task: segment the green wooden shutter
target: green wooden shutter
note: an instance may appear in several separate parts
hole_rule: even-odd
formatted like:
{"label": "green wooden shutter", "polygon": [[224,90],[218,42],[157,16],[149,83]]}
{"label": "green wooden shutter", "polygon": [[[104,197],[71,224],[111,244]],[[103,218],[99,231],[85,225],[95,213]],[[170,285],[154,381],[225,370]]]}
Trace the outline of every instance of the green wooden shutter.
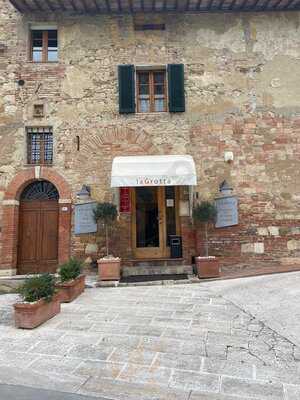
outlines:
{"label": "green wooden shutter", "polygon": [[184,64],[168,64],[168,85],[169,107],[169,112],[185,112],[185,104],[184,81]]}
{"label": "green wooden shutter", "polygon": [[135,113],[135,74],[134,65],[119,65],[118,68],[119,92],[119,113]]}

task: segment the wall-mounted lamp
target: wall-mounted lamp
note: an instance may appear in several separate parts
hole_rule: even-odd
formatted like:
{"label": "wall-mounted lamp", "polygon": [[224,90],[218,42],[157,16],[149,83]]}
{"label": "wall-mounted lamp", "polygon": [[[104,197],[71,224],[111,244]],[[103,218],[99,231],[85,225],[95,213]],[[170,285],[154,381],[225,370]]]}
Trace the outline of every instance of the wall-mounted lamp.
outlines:
{"label": "wall-mounted lamp", "polygon": [[90,200],[91,198],[91,192],[90,187],[86,185],[82,185],[82,187],[80,191],[76,193],[76,196],[77,200],[82,201]]}
{"label": "wall-mounted lamp", "polygon": [[224,196],[228,196],[232,194],[233,190],[233,188],[228,184],[226,180],[225,180],[220,184],[219,188],[219,192]]}

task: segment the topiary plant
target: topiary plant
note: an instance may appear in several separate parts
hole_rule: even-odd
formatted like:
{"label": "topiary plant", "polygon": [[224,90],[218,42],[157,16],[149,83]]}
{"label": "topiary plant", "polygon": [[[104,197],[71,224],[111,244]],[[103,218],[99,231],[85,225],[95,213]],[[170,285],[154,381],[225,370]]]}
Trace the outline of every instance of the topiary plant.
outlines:
{"label": "topiary plant", "polygon": [[100,223],[99,222],[103,224],[105,229],[106,245],[106,255],[108,258],[109,254],[109,238],[108,231],[115,223],[117,219],[118,213],[117,208],[115,205],[111,203],[104,202],[102,203],[98,203],[95,209],[94,210],[94,218],[96,223]]}
{"label": "topiary plant", "polygon": [[205,256],[208,257],[208,228],[209,224],[214,223],[217,215],[217,210],[216,206],[212,203],[208,201],[202,201],[201,203],[196,205],[193,210],[193,217],[195,221],[196,222],[200,222],[204,224],[205,232]]}
{"label": "topiary plant", "polygon": [[64,282],[69,281],[75,279],[80,275],[82,271],[83,265],[82,261],[79,260],[75,258],[70,258],[67,262],[61,265],[58,272],[61,282]]}
{"label": "topiary plant", "polygon": [[53,296],[55,292],[55,279],[53,275],[46,273],[48,274],[44,274],[37,276],[31,277],[26,279],[24,283],[18,288],[18,292],[21,296],[25,302],[34,302],[39,300],[44,299],[49,302],[51,301]]}

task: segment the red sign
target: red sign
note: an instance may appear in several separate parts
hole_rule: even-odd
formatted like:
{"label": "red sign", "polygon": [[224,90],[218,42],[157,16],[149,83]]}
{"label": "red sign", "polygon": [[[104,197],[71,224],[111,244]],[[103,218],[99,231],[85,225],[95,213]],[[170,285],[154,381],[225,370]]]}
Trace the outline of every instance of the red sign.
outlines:
{"label": "red sign", "polygon": [[131,211],[130,194],[130,188],[126,187],[122,187],[121,189],[120,187],[120,212],[124,213],[128,213]]}

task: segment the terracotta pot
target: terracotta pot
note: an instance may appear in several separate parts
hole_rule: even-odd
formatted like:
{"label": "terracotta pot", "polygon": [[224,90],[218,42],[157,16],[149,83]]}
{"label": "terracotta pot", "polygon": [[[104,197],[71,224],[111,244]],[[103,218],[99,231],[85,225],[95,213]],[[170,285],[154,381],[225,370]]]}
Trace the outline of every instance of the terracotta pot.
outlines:
{"label": "terracotta pot", "polygon": [[40,325],[44,322],[50,319],[60,312],[60,300],[58,295],[55,295],[50,302],[48,302],[42,299],[34,303],[18,303],[14,304],[15,314],[15,325],[19,328],[32,329]]}
{"label": "terracotta pot", "polygon": [[103,258],[98,260],[97,259],[98,267],[98,272],[100,280],[120,280],[121,260],[118,258],[113,258],[111,259],[107,258]]}
{"label": "terracotta pot", "polygon": [[219,261],[217,258],[213,257],[195,257],[197,272],[199,278],[207,278],[216,277],[220,276],[220,266]]}
{"label": "terracotta pot", "polygon": [[75,279],[70,281],[58,283],[57,282],[56,287],[58,290],[58,295],[61,303],[67,303],[72,301],[76,298],[84,291],[85,287],[85,275],[80,275]]}

